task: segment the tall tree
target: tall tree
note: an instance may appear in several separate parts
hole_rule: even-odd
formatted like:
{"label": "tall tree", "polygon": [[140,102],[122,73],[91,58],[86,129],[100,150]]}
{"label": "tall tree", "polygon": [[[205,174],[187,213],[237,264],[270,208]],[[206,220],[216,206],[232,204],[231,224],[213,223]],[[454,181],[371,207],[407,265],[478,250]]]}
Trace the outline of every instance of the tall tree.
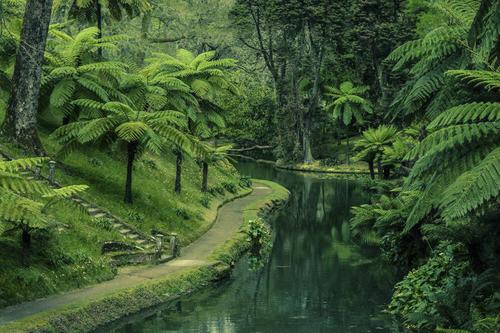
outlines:
{"label": "tall tree", "polygon": [[[366,113],[372,113],[371,103],[366,99],[362,97],[368,90],[368,87],[362,86],[354,86],[352,82],[346,81],[341,84],[338,88],[331,86],[327,86],[325,94],[327,98],[331,99],[331,103],[326,106],[327,110],[332,111],[332,116],[340,126],[346,127],[349,133],[349,127],[356,123],[360,124],[364,123],[364,118]],[[347,164],[350,164],[350,135],[348,132],[346,137],[347,145]]]}
{"label": "tall tree", "polygon": [[[184,111],[188,117],[190,133],[204,140],[211,138],[216,130],[225,126],[225,121],[222,114],[223,110],[218,104],[217,98],[224,94],[238,94],[239,92],[236,86],[232,84],[227,75],[227,70],[236,66],[236,60],[228,58],[216,59],[216,51],[204,52],[196,55],[187,50],[178,49],[175,56],[157,53],[152,58],[147,60],[151,63],[144,69],[144,73],[153,80],[165,80],[180,79],[191,88],[196,101],[183,105],[179,105],[178,109]],[[182,150],[177,147],[173,149],[176,156],[176,177],[175,186],[176,192],[180,191],[181,185]],[[208,168],[207,162],[202,158],[202,175]]]}
{"label": "tall tree", "polygon": [[43,154],[43,148],[37,133],[37,113],[44,53],[51,16],[52,0],[28,0],[26,4],[25,12],[19,45],[17,50],[16,63],[12,80],[12,91],[5,119],[2,130],[4,134],[14,141],[39,154]]}

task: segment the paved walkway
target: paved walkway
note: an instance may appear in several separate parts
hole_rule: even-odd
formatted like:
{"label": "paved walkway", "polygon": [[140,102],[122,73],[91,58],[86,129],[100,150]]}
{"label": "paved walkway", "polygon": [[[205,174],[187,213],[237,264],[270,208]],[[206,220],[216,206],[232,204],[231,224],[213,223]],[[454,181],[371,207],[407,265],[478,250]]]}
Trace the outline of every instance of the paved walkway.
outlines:
{"label": "paved walkway", "polygon": [[220,208],[218,217],[212,228],[206,233],[188,246],[182,249],[182,256],[166,263],[155,266],[129,268],[121,271],[115,279],[80,289],[8,307],[0,310],[0,326],[40,312],[49,310],[68,305],[76,301],[96,299],[120,289],[131,287],[149,280],[177,272],[210,264],[208,257],[217,246],[232,238],[238,231],[243,221],[243,212],[248,205],[257,199],[272,193],[271,189],[262,184],[254,183],[254,191],[249,195],[231,202]]}

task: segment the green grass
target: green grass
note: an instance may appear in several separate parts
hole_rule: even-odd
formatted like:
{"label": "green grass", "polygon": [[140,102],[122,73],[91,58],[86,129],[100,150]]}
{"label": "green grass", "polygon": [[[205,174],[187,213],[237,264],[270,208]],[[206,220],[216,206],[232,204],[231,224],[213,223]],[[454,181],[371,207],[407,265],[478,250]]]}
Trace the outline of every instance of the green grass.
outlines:
{"label": "green grass", "polygon": [[[9,333],[76,332],[90,332],[102,325],[147,308],[177,299],[180,295],[193,292],[227,275],[233,262],[238,259],[247,248],[249,244],[246,236],[242,233],[216,248],[210,258],[217,262],[213,265],[176,273],[157,279],[152,280],[137,286],[117,291],[96,300],[77,302],[59,309],[43,312],[6,325],[0,328],[0,333]],[[273,192],[245,207],[244,222],[257,218],[258,214],[269,204],[277,200],[281,201],[289,199],[289,190],[275,183],[261,180],[254,180],[272,188]]]}
{"label": "green grass", "polygon": [[[173,154],[167,153],[163,156],[143,155],[136,161],[134,171],[134,203],[130,205],[123,202],[123,198],[126,168],[123,153],[119,148],[101,149],[93,147],[76,151],[58,162],[56,180],[64,185],[85,184],[90,188],[81,196],[104,208],[148,234],[154,229],[169,233],[178,233],[182,245],[186,245],[199,237],[212,226],[218,205],[250,190],[238,187],[239,193],[228,193],[223,184],[239,184],[239,175],[232,165],[224,164],[210,167],[209,182],[213,194],[201,193],[201,173],[198,164],[190,158],[184,158],[182,194],[174,194],[175,159]],[[87,215],[75,208],[58,205],[49,212],[64,228],[53,228],[48,232],[34,233],[31,267],[21,267],[20,261],[19,233],[0,236],[0,307],[11,304],[36,298],[113,278],[115,271],[111,268],[107,259],[100,254],[102,242],[114,240],[124,240],[121,235],[113,231],[104,230]],[[42,141],[49,154],[54,157],[59,147],[49,139],[51,124],[50,119],[39,131]],[[0,138],[0,150],[14,157],[25,157],[23,151]],[[48,173],[45,166],[43,173]]]}

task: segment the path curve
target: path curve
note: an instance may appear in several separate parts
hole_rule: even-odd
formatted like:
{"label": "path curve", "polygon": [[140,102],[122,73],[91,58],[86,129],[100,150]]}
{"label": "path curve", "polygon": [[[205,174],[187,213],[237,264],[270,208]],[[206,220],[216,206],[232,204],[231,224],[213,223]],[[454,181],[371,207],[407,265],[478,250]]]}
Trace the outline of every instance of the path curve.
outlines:
{"label": "path curve", "polygon": [[208,259],[215,248],[235,236],[243,222],[243,213],[249,204],[272,193],[272,189],[263,184],[255,182],[253,186],[253,192],[246,196],[227,203],[220,208],[216,221],[210,230],[188,246],[182,249],[182,253],[180,257],[166,263],[150,267],[131,267],[123,270],[112,280],[61,294],[57,294],[44,298],[7,307],[0,310],[0,326],[45,311],[52,310],[69,305],[74,302],[97,299],[118,290],[135,286],[150,280],[181,271],[212,264]]}

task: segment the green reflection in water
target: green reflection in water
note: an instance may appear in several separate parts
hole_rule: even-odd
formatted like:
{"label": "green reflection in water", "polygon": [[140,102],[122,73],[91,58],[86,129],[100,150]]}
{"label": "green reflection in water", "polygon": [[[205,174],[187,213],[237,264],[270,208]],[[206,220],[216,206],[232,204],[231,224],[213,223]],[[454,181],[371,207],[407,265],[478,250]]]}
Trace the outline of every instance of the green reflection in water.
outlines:
{"label": "green reflection in water", "polygon": [[348,220],[351,206],[365,202],[369,199],[355,182],[346,180],[322,179],[302,174],[276,170],[269,166],[248,162],[241,162],[239,168],[243,174],[258,178],[273,180],[282,184],[292,191],[292,196],[289,205],[279,213],[273,221],[274,243],[269,262],[260,272],[249,272],[246,260],[241,260],[230,280],[217,287],[184,299],[175,304],[154,309],[122,320],[111,327],[104,328],[102,332],[128,333],[193,332],[326,332],[345,333],[390,332],[381,314],[384,305],[389,301],[394,281],[393,273],[385,266],[367,249],[360,248],[351,242]]}

